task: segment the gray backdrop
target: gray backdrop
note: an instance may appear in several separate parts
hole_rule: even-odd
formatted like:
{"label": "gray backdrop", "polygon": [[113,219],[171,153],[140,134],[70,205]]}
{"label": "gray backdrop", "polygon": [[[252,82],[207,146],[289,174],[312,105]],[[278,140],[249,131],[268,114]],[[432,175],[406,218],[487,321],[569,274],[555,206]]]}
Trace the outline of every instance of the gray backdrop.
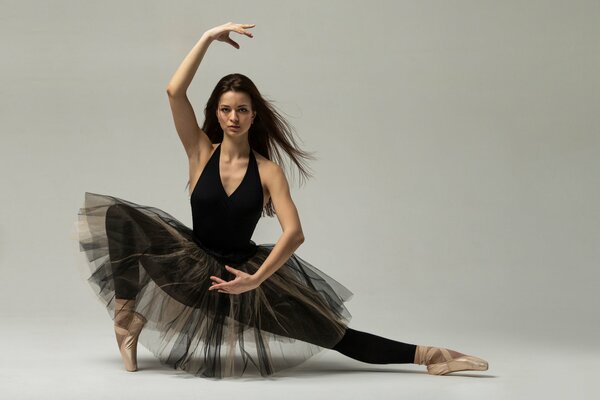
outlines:
{"label": "gray backdrop", "polygon": [[[59,360],[74,339],[63,332],[49,335],[53,321],[71,330],[90,325],[105,344],[81,344],[80,355],[97,345],[113,365],[103,367],[124,380],[109,320],[75,267],[72,228],[85,191],[108,194],[165,210],[192,227],[187,192],[187,160],[173,124],[165,89],[171,75],[205,30],[226,22],[256,23],[253,39],[232,33],[241,50],[221,42],[212,43],[188,92],[200,124],[208,95],[220,77],[236,71],[248,75],[295,127],[301,146],[319,157],[311,166],[315,177],[300,187],[296,171],[288,176],[307,240],[296,253],[349,287],[356,295],[347,305],[353,315],[351,327],[402,341],[447,347],[489,359],[491,367],[540,359],[540,351],[561,348],[598,354],[599,206],[599,5],[598,1],[214,1],[0,1],[0,27],[2,50],[0,97],[2,200],[0,211],[1,312],[7,327],[4,333],[39,345],[6,348],[15,360],[23,359],[23,347]],[[253,239],[258,243],[275,243],[281,231],[276,218],[262,218]],[[26,378],[7,365],[3,376],[16,385]],[[534,353],[503,358],[517,343]],[[85,357],[67,366],[76,369],[95,361]],[[32,393],[8,385],[11,395]],[[339,355],[337,366],[353,362]],[[29,368],[40,362],[32,353]]]}

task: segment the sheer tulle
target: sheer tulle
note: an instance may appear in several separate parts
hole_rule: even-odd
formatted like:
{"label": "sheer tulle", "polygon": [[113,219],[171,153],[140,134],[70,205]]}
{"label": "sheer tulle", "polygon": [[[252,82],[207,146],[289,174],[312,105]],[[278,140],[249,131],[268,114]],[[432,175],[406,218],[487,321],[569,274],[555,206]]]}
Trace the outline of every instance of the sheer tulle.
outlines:
{"label": "sheer tulle", "polygon": [[[344,335],[351,317],[344,304],[353,296],[351,291],[295,254],[257,289],[237,295],[209,291],[211,274],[229,280],[233,278],[216,256],[195,241],[192,230],[167,213],[155,207],[145,206],[111,196],[86,192],[84,205],[79,211],[74,237],[79,248],[77,266],[113,319],[116,298],[135,298],[135,310],[147,318],[147,322],[139,337],[139,343],[150,351],[163,363],[199,376],[221,378],[257,374],[267,376],[302,363],[325,348],[332,348]],[[230,266],[253,274],[268,256],[275,244],[259,244],[255,253],[247,260]]]}

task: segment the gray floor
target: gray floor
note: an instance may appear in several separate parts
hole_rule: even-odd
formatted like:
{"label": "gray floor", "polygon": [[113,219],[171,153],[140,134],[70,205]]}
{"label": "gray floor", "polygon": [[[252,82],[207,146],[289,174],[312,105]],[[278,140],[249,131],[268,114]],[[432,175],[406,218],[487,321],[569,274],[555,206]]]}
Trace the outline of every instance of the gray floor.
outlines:
{"label": "gray floor", "polygon": [[163,399],[175,397],[179,399],[216,398],[235,395],[264,399],[363,399],[375,396],[379,398],[452,399],[597,399],[600,395],[600,386],[597,382],[599,353],[582,348],[557,347],[543,342],[533,343],[510,341],[489,333],[479,335],[480,341],[475,342],[471,339],[457,350],[484,349],[475,354],[488,360],[490,368],[487,372],[457,373],[444,376],[429,376],[422,365],[371,365],[357,362],[328,349],[298,367],[267,379],[246,379],[214,381],[193,376],[160,364],[146,349],[140,346],[138,357],[139,370],[133,374],[123,369],[112,330],[111,320],[99,318],[96,314],[90,317],[72,316],[29,319],[17,316],[9,317],[2,331],[2,341],[5,345],[0,370],[0,394],[3,399],[82,399]]}

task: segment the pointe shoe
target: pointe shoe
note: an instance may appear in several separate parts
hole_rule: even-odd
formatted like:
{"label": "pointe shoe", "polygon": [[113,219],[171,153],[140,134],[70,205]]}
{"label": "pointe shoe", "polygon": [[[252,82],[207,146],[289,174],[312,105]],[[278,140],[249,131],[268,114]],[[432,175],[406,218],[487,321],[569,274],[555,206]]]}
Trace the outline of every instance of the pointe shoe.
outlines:
{"label": "pointe shoe", "polygon": [[132,310],[132,302],[123,303],[117,299],[114,328],[117,342],[126,370],[130,372],[137,371],[137,344],[139,335],[147,320],[144,316]]}
{"label": "pointe shoe", "polygon": [[[462,354],[459,357],[453,358],[448,349],[442,348],[417,345],[415,356],[415,364],[426,365],[429,374],[440,375],[444,375],[452,372],[468,370],[473,370],[484,371],[488,369],[488,365],[487,361],[477,357]],[[446,361],[440,362],[436,362],[440,360],[440,353]]]}

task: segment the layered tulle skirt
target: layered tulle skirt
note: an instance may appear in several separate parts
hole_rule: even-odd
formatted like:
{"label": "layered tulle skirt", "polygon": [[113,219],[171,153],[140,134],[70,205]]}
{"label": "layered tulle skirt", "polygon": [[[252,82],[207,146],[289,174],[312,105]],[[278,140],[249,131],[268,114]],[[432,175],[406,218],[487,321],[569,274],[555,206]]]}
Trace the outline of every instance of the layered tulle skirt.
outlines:
{"label": "layered tulle skirt", "polygon": [[[240,294],[230,294],[209,290],[212,275],[231,281],[234,277],[225,267],[222,258],[197,243],[190,228],[159,208],[138,204],[112,196],[86,192],[83,207],[79,209],[74,238],[79,249],[76,265],[114,321],[115,298],[135,298],[135,310],[148,319],[139,337],[139,343],[153,353],[162,363],[198,376],[217,378],[235,377],[260,374],[266,376],[298,365],[324,349],[333,347],[345,334],[351,315],[343,304],[352,297],[352,292],[338,282],[295,254],[257,288]],[[251,258],[230,266],[252,274],[261,266],[275,244],[259,244]]]}

